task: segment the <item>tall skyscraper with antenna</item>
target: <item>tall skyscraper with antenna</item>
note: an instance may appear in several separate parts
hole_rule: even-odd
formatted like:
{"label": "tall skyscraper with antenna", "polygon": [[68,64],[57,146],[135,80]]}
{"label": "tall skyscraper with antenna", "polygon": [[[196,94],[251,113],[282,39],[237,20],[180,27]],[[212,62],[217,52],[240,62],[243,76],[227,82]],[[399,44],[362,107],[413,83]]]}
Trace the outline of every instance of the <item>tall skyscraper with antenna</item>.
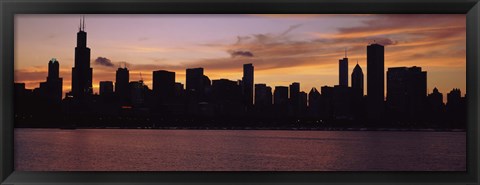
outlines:
{"label": "tall skyscraper with antenna", "polygon": [[72,94],[74,99],[80,100],[90,96],[93,92],[92,85],[92,69],[90,66],[90,48],[87,47],[87,34],[85,31],[85,20],[84,18],[80,20],[79,31],[77,34],[77,45],[75,48],[75,53],[74,66],[72,69]]}

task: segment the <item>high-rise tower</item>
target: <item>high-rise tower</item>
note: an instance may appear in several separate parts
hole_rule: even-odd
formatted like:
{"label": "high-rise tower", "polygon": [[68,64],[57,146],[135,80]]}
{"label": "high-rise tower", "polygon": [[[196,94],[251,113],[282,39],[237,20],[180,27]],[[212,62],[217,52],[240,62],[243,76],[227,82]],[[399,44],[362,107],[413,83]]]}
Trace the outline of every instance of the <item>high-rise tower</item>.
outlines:
{"label": "high-rise tower", "polygon": [[379,120],[385,109],[384,104],[384,46],[376,43],[367,46],[367,110],[368,118],[372,120]]}
{"label": "high-rise tower", "polygon": [[85,22],[84,18],[80,20],[79,32],[77,34],[77,45],[75,48],[75,53],[74,66],[72,69],[72,92],[73,98],[79,100],[89,96],[93,94],[92,83],[92,69],[90,66],[90,48],[87,47],[87,34],[85,31]]}
{"label": "high-rise tower", "polygon": [[356,66],[355,66],[351,75],[351,86],[355,93],[357,93],[362,96],[363,96],[364,92],[364,75],[362,70],[358,63],[357,64]]}
{"label": "high-rise tower", "polygon": [[40,88],[43,95],[43,96],[47,98],[50,102],[58,104],[61,102],[62,98],[62,87],[63,79],[59,77],[59,62],[54,58],[53,58],[49,61],[48,66],[48,74],[46,82],[41,82],[40,84]]}
{"label": "high-rise tower", "polygon": [[347,50],[345,50],[345,56],[344,58],[339,60],[339,85],[342,86],[347,87],[348,85],[348,65]]}
{"label": "high-rise tower", "polygon": [[130,100],[130,94],[131,94],[129,82],[129,71],[125,63],[123,67],[119,67],[116,72],[115,90],[115,94],[118,99],[118,100],[122,105],[126,105],[129,104]]}
{"label": "high-rise tower", "polygon": [[243,67],[243,76],[242,80],[243,84],[243,91],[245,106],[250,107],[251,107],[254,101],[254,95],[253,97],[254,89],[254,68],[253,64],[249,63],[251,64],[244,64]]}

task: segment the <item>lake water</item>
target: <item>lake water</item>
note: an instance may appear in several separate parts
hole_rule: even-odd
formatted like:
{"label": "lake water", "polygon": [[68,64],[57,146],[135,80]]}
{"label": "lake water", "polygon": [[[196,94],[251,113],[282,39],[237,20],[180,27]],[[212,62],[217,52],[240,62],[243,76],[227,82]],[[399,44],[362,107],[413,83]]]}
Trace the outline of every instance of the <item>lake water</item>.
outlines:
{"label": "lake water", "polygon": [[15,170],[24,171],[194,171],[198,170],[205,171],[466,171],[466,132],[402,132],[380,131],[259,131],[237,130],[159,130],[137,129],[82,129],[72,130],[50,129],[15,129]]}

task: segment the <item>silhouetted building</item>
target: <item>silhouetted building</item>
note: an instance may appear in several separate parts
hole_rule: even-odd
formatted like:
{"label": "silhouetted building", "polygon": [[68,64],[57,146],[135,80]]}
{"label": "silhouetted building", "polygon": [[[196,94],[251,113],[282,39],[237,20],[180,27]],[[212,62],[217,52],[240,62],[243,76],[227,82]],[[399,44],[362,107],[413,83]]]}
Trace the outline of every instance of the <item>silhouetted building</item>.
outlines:
{"label": "silhouetted building", "polygon": [[267,86],[265,85],[267,84],[255,84],[255,106],[265,106],[272,105],[272,91],[271,87]]}
{"label": "silhouetted building", "polygon": [[175,83],[175,94],[176,96],[180,96],[184,95],[184,90],[185,92],[184,85],[182,83],[176,82]]}
{"label": "silhouetted building", "polygon": [[308,95],[308,105],[309,115],[313,116],[314,117],[318,117],[320,112],[320,100],[321,96],[319,91],[314,87],[310,90],[310,91]]}
{"label": "silhouetted building", "polygon": [[215,106],[215,113],[220,116],[226,116],[241,115],[243,110],[242,105],[242,94],[241,87],[236,81],[232,81],[227,79],[220,79],[218,80],[212,80],[212,84],[213,98],[212,100]]}
{"label": "silhouetted building", "polygon": [[420,68],[415,66],[410,68],[404,67],[400,67],[388,68],[387,75],[387,105],[388,109],[391,114],[390,116],[398,119],[413,118],[419,119],[420,117],[424,115],[425,106],[427,89],[427,73]]}
{"label": "silhouetted building", "polygon": [[338,119],[350,119],[352,118],[351,109],[351,99],[352,97],[351,88],[347,86],[343,86],[339,85],[338,86],[334,86],[333,89],[332,108],[333,118]]}
{"label": "silhouetted building", "polygon": [[465,128],[466,126],[466,103],[465,98],[462,98],[460,89],[454,88],[447,95],[447,102],[446,106],[447,116],[449,124],[450,127],[455,128]]}
{"label": "silhouetted building", "polygon": [[189,69],[186,69],[186,90],[188,91],[203,92],[204,90],[204,69],[202,68],[193,68]]}
{"label": "silhouetted building", "polygon": [[453,88],[447,95],[447,110],[451,110],[459,106],[461,101],[461,93],[460,89]]}
{"label": "silhouetted building", "polygon": [[445,105],[443,102],[443,94],[439,92],[437,88],[435,87],[433,90],[433,92],[427,96],[428,102],[428,104],[429,116],[431,120],[436,120],[434,121],[439,122],[443,120],[445,115],[444,116],[445,110]]}
{"label": "silhouetted building", "polygon": [[367,46],[367,102],[368,118],[371,120],[378,120],[382,119],[381,115],[382,116],[384,112],[384,51],[384,46],[375,43]]}
{"label": "silhouetted building", "polygon": [[300,83],[296,82],[292,83],[289,87],[290,92],[289,94],[289,98],[292,100],[298,100],[298,94],[300,91]]}
{"label": "silhouetted building", "polygon": [[300,105],[300,101],[299,97],[300,89],[300,83],[296,82],[293,82],[289,87],[289,114],[292,115],[297,115],[298,111],[299,113]]}
{"label": "silhouetted building", "polygon": [[297,115],[299,116],[303,116],[301,117],[305,116],[307,109],[308,97],[307,93],[303,92],[305,91],[300,91],[302,92],[299,92],[298,97],[299,100],[297,101],[299,102],[298,105],[298,110]]}
{"label": "silhouetted building", "polygon": [[344,58],[339,60],[339,85],[347,87],[348,85],[348,63],[347,52],[345,49],[345,56]]}
{"label": "silhouetted building", "polygon": [[276,86],[274,92],[274,104],[277,105],[287,105],[288,101],[288,87],[284,86]]}
{"label": "silhouetted building", "polygon": [[79,28],[79,32],[77,34],[77,45],[75,49],[75,53],[74,66],[72,69],[72,92],[73,98],[79,100],[89,96],[93,94],[92,83],[92,69],[90,66],[90,48],[87,47],[87,34],[85,31],[85,23],[84,19]]}
{"label": "silhouetted building", "polygon": [[45,90],[45,95],[49,101],[59,104],[60,103],[62,99],[62,95],[63,79],[59,77],[59,62],[54,58],[49,61],[48,68],[48,74],[46,82],[43,83]]}
{"label": "silhouetted building", "polygon": [[351,86],[353,91],[360,96],[363,96],[364,94],[364,75],[362,70],[358,63],[357,64],[356,66],[355,66],[351,75]]}
{"label": "silhouetted building", "polygon": [[274,90],[274,98],[273,102],[275,111],[274,109],[275,114],[279,116],[280,117],[286,116],[287,112],[288,114],[288,109],[289,101],[288,97],[289,91],[288,87],[284,86],[276,86]]}
{"label": "silhouetted building", "polygon": [[174,97],[175,91],[175,72],[172,72],[163,70],[153,71],[153,90],[154,96],[155,96],[160,100],[164,102],[164,101],[171,100],[172,97]]}
{"label": "silhouetted building", "polygon": [[254,94],[254,68],[253,64],[244,64],[243,67],[243,75],[242,79],[243,85],[243,92],[245,104],[247,107],[251,107],[253,105],[254,99],[253,92]]}
{"label": "silhouetted building", "polygon": [[129,83],[130,89],[130,94],[131,92],[130,98],[131,96],[131,102],[134,107],[140,107],[144,106],[145,101],[147,97],[148,90],[149,90],[147,86],[144,84],[142,80],[138,81],[133,81]]}
{"label": "silhouetted building", "polygon": [[334,88],[332,87],[326,86],[322,86],[321,89],[320,109],[320,117],[323,119],[332,119],[333,117],[333,106],[334,92]]}
{"label": "silhouetted building", "polygon": [[119,103],[122,105],[126,105],[130,103],[130,96],[131,94],[129,82],[129,70],[128,70],[125,65],[123,68],[118,68],[116,72],[115,90],[115,94],[118,99]]}
{"label": "silhouetted building", "polygon": [[99,85],[101,86],[99,88],[100,96],[108,96],[112,95],[114,91],[113,90],[114,86],[113,88],[113,82],[111,81],[100,81]]}

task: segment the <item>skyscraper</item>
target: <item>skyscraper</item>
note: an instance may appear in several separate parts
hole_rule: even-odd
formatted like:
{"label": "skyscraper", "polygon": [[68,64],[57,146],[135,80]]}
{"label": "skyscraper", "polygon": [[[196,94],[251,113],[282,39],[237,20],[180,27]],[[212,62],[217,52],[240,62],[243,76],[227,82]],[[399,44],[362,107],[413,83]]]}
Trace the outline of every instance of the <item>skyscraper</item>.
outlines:
{"label": "skyscraper", "polygon": [[48,95],[52,101],[58,103],[62,100],[62,95],[63,79],[59,77],[59,63],[54,57],[53,59],[49,61],[49,65],[47,81],[48,87]]}
{"label": "skyscraper", "polygon": [[89,96],[93,94],[92,83],[92,69],[90,66],[90,48],[87,47],[87,34],[85,31],[85,21],[84,19],[80,21],[79,31],[77,34],[77,45],[75,48],[75,53],[74,66],[72,69],[72,92],[73,98],[79,100]]}
{"label": "skyscraper", "polygon": [[300,91],[300,83],[296,82],[293,82],[289,87],[289,112],[291,115],[295,115],[299,112],[300,106],[300,97],[299,99]]}
{"label": "skyscraper", "polygon": [[164,100],[169,99],[173,97],[175,93],[175,72],[172,72],[163,70],[153,71],[153,90],[154,96],[158,97]]}
{"label": "skyscraper", "polygon": [[367,111],[367,115],[370,120],[379,120],[383,114],[384,110],[384,46],[379,44],[375,43],[367,46]]}
{"label": "skyscraper", "polygon": [[359,95],[363,96],[364,92],[364,75],[362,70],[358,63],[357,64],[356,66],[355,66],[351,75],[351,85],[354,92],[355,93]]}
{"label": "skyscraper", "polygon": [[253,97],[254,89],[254,68],[253,64],[249,63],[251,64],[244,64],[243,67],[243,79],[242,77],[243,87],[244,101],[246,106],[250,108],[253,104],[254,96]]}
{"label": "skyscraper", "polygon": [[129,102],[129,98],[131,93],[129,87],[129,70],[128,70],[125,65],[123,68],[121,67],[117,69],[116,73],[115,90],[115,94],[117,98],[118,98],[120,103],[125,105],[126,104]]}
{"label": "skyscraper", "polygon": [[255,84],[255,106],[267,106],[272,105],[272,91],[271,87],[267,86],[265,85],[267,84]]}
{"label": "skyscraper", "polygon": [[427,72],[424,71],[419,67],[414,66],[409,68],[405,67],[388,68],[387,75],[387,105],[389,112],[396,116],[400,118],[413,117],[418,118],[425,109],[426,98],[427,88]]}
{"label": "skyscraper", "polygon": [[274,105],[287,105],[288,99],[288,87],[284,86],[276,86],[274,92]]}
{"label": "skyscraper", "polygon": [[348,65],[347,50],[345,50],[345,56],[344,58],[339,60],[339,85],[347,87],[348,85]]}
{"label": "skyscraper", "polygon": [[100,96],[108,96],[113,94],[113,82],[111,81],[100,81],[99,83],[100,89],[99,87],[99,92]]}
{"label": "skyscraper", "polygon": [[202,68],[189,68],[191,69],[186,69],[186,90],[190,92],[191,91],[197,91],[203,92],[204,89],[203,84],[204,78],[203,80],[204,73],[204,69]]}

